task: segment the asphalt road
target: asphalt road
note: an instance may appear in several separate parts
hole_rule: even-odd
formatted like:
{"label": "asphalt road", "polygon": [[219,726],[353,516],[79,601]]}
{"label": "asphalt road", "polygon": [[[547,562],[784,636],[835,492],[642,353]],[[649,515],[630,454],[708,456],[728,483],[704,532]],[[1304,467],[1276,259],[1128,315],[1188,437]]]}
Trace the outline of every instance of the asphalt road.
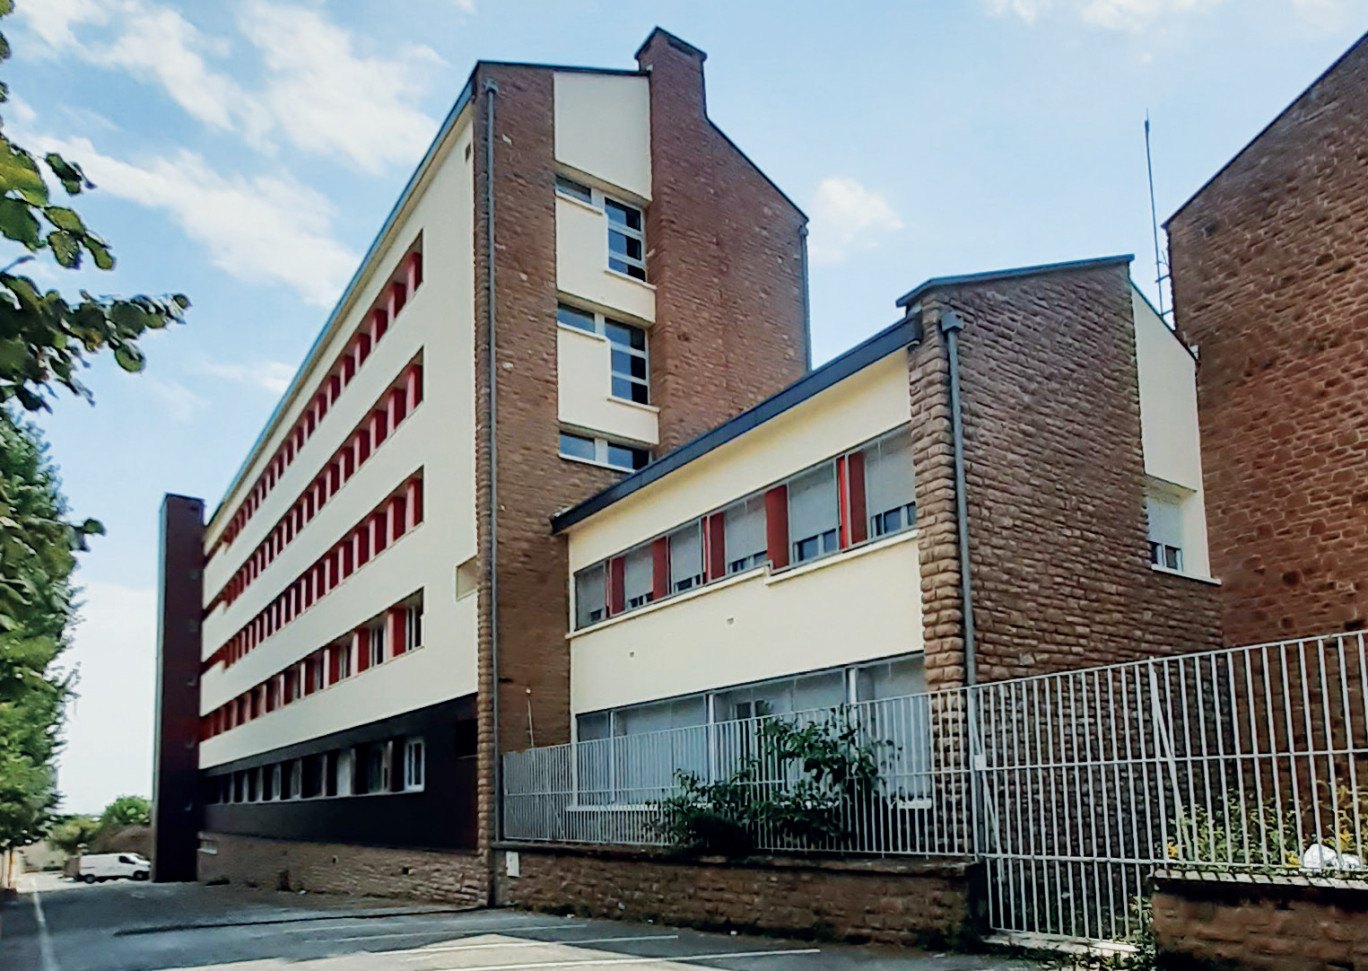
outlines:
{"label": "asphalt road", "polygon": [[925,955],[899,950],[847,947],[705,933],[646,924],[561,918],[510,910],[456,912],[439,906],[187,884],[159,885],[123,882],[85,886],[44,875],[28,880],[19,899],[0,908],[0,971],[165,971],[190,968],[259,971],[289,967],[293,971],[545,971],[612,968],[616,971],[683,971],[705,968],[745,971],[967,971],[1029,968],[1027,964],[983,956]]}

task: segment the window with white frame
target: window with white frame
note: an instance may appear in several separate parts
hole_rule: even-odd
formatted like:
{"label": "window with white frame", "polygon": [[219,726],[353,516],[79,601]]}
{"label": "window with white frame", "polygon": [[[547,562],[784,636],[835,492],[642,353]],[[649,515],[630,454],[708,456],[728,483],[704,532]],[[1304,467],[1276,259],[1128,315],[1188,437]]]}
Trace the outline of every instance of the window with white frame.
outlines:
{"label": "window with white frame", "polygon": [[350,639],[340,643],[336,647],[338,654],[339,680],[349,678],[352,674],[352,645]]}
{"label": "window with white frame", "polygon": [[303,766],[301,760],[296,759],[287,763],[288,777],[288,787],[286,791],[286,799],[298,799],[302,797],[303,781]]}
{"label": "window with white frame", "polygon": [[645,263],[644,216],[640,208],[607,195],[599,189],[567,176],[557,175],[555,182],[556,191],[570,198],[602,210],[608,219],[608,268],[642,281],[646,280]]}
{"label": "window with white frame", "polygon": [[649,364],[646,332],[644,328],[606,317],[602,314],[563,303],[559,303],[556,317],[560,324],[605,337],[610,344],[610,392],[613,397],[641,404],[649,404]]}
{"label": "window with white frame", "polygon": [[826,462],[795,477],[788,482],[789,527],[793,563],[800,563],[837,551],[839,547],[839,513],[835,467],[834,463]]}
{"label": "window with white frame", "polygon": [[349,796],[353,794],[354,788],[354,757],[353,750],[348,748],[339,751],[335,762],[335,790],[338,796]]}
{"label": "window with white frame", "polygon": [[669,592],[678,593],[703,585],[703,559],[702,526],[701,521],[695,521],[667,535],[670,576]]}
{"label": "window with white frame", "polygon": [[757,494],[724,509],[724,539],[727,574],[737,573],[768,563],[765,499],[764,494]]}
{"label": "window with white frame", "polygon": [[403,787],[405,791],[421,791],[425,784],[425,746],[422,738],[410,738],[405,741],[404,754],[404,770]]}
{"label": "window with white frame", "polygon": [[626,609],[634,609],[645,605],[653,599],[654,556],[651,546],[647,545],[631,551],[624,557],[624,587]]}
{"label": "window with white frame", "polygon": [[869,524],[868,537],[873,538],[896,533],[913,527],[916,522],[915,479],[910,435],[903,429],[873,443],[862,450],[865,486],[865,505]]}
{"label": "window with white frame", "polygon": [[1146,499],[1150,560],[1153,565],[1177,571],[1183,570],[1182,501],[1175,491],[1151,482]]}
{"label": "window with white frame", "polygon": [[409,605],[406,609],[406,622],[405,626],[406,644],[406,650],[411,651],[422,646],[423,622],[423,607],[421,603]]}
{"label": "window with white frame", "polygon": [[369,641],[369,666],[373,667],[382,664],[385,659],[385,642],[386,634],[385,625],[381,623],[370,628]]}
{"label": "window with white frame", "polygon": [[647,449],[616,443],[603,438],[562,431],[560,435],[559,451],[562,457],[583,460],[625,471],[634,471],[643,467],[650,461],[650,454]]}
{"label": "window with white frame", "polygon": [[309,663],[309,669],[312,680],[312,690],[317,691],[322,690],[326,685],[326,664],[325,655],[321,653],[319,655],[311,659]]}
{"label": "window with white frame", "polygon": [[576,627],[585,627],[603,620],[606,616],[606,567],[601,563],[593,567],[577,572],[575,578]]}

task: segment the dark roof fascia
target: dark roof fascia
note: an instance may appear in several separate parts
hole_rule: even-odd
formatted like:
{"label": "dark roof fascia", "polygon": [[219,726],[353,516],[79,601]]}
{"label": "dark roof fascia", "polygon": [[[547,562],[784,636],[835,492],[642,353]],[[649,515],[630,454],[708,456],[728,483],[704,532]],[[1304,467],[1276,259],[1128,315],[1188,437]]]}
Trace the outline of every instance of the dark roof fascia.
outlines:
{"label": "dark roof fascia", "polygon": [[1131,253],[1104,257],[1053,263],[929,279],[896,300],[899,307],[909,307],[930,290],[1003,281],[1057,272],[1070,272],[1131,263],[1134,258]]}
{"label": "dark roof fascia", "polygon": [[530,62],[499,60],[479,60],[476,66],[536,69],[566,73],[570,73],[641,77],[649,76],[649,72],[638,69],[618,69]]}
{"label": "dark roof fascia", "polygon": [[1231,168],[1305,98],[1308,94],[1342,66],[1345,61],[1362,45],[1368,40],[1368,32],[1357,40],[1338,58],[1299,93],[1225,164],[1220,168],[1181,204],[1161,225],[1166,231],[1172,221],[1176,218]]}
{"label": "dark roof fascia", "polygon": [[212,524],[273,430],[288,404],[292,402],[302,382],[302,378],[324,342],[370,271],[372,262],[385,239],[396,224],[399,216],[435,157],[439,148],[472,98],[475,72],[473,69],[457,99],[439,127],[435,136],[389,212],[320,331],[306,353],[303,361],[260,432],[208,520],[208,524]]}
{"label": "dark roof fascia", "polygon": [[553,533],[559,533],[662,478],[689,463],[734,440],[902,348],[920,342],[922,336],[920,315],[904,318],[836,358],[815,369],[794,383],[732,419],[706,432],[580,503],[553,516],[551,522]]}

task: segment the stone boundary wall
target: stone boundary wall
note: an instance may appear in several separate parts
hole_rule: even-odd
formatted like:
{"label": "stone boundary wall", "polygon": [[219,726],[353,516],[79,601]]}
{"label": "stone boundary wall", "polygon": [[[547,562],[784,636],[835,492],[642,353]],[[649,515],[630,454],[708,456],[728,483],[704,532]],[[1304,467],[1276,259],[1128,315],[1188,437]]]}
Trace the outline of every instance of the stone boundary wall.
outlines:
{"label": "stone boundary wall", "polygon": [[197,857],[197,878],[200,882],[229,883],[272,889],[441,901],[474,908],[486,906],[488,870],[483,855],[468,851],[422,850],[290,841],[202,832]]}
{"label": "stone boundary wall", "polygon": [[977,938],[982,921],[971,905],[971,883],[979,878],[979,867],[964,859],[836,861],[765,857],[734,861],[718,857],[682,857],[659,851],[615,848],[504,844],[498,853],[498,902],[532,910],[592,917],[659,921],[673,925],[820,939],[922,945],[969,944]]}
{"label": "stone boundary wall", "polygon": [[1245,876],[1225,877],[1159,871],[1155,876],[1156,892],[1153,899],[1153,922],[1162,968],[1197,969],[1249,968],[1282,971],[1368,968],[1368,882],[1301,878],[1274,883]]}

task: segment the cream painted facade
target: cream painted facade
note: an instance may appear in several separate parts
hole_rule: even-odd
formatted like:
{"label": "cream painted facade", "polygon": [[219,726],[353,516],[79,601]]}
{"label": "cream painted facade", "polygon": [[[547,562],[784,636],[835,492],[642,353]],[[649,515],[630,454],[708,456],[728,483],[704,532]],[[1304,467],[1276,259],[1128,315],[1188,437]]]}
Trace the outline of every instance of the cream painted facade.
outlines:
{"label": "cream painted facade", "polygon": [[559,193],[556,200],[557,289],[578,303],[648,325],[655,320],[655,291],[654,286],[608,268],[608,219],[602,210]]}
{"label": "cream painted facade", "polygon": [[[648,605],[571,634],[571,709],[576,714],[919,651],[923,646],[916,530],[912,530],[776,572],[760,567]],[[890,355],[568,529],[571,573],[646,541],[908,423],[910,408],[906,356],[901,352]]]}
{"label": "cream painted facade", "polygon": [[213,597],[255,549],[411,361],[421,354],[425,372],[423,401],[230,606],[219,605],[203,621],[202,652],[206,659],[412,474],[421,470],[424,478],[424,520],[232,666],[216,665],[204,674],[199,698],[204,715],[415,593],[424,595],[424,646],[202,742],[199,764],[208,767],[475,692],[476,688],[477,600],[455,597],[454,566],[476,554],[475,496],[473,167],[466,155],[472,131],[468,115],[455,123],[369,263],[352,298],[311,353],[268,430],[206,530],[206,548],[212,548],[231,515],[317,391],[410,245],[422,234],[425,279],[233,543],[218,547],[205,567],[205,601]]}
{"label": "cream painted facade", "polygon": [[635,74],[616,74],[601,72],[559,71],[554,74],[554,154],[559,163],[609,187],[619,188],[642,202],[651,199],[650,110],[649,78]]}
{"label": "cream painted facade", "polygon": [[1183,540],[1183,573],[1208,579],[1210,567],[1203,488],[1196,383],[1197,364],[1193,356],[1138,290],[1133,291],[1133,307],[1145,474],[1159,481],[1158,488],[1178,502]]}
{"label": "cream painted facade", "polygon": [[601,432],[616,439],[654,446],[659,442],[658,408],[613,397],[611,393],[611,346],[606,337],[559,324],[557,333],[558,401],[558,416],[561,423],[569,427]]}

